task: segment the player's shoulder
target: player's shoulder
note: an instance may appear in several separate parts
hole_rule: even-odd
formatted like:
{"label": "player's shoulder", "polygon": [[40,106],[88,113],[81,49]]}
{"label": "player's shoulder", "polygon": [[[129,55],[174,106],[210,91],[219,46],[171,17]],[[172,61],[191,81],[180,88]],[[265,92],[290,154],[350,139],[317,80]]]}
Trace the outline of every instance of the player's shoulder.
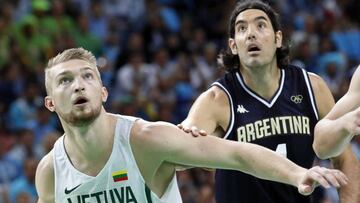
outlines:
{"label": "player's shoulder", "polygon": [[37,190],[39,197],[39,202],[54,202],[54,191],[55,183],[53,157],[53,150],[43,157],[39,163],[36,171],[35,182]]}
{"label": "player's shoulder", "polygon": [[160,121],[158,121],[154,122],[141,119],[137,119],[134,123],[134,124],[131,131],[131,136],[137,139],[139,138],[142,139],[151,139],[151,135],[158,134],[159,130],[160,131],[163,126],[173,125],[172,124]]}
{"label": "player's shoulder", "polygon": [[42,172],[40,173],[43,174],[45,173],[45,175],[48,174],[50,175],[54,173],[53,155],[53,150],[51,150],[48,154],[43,157],[39,163],[37,169],[38,172]]}
{"label": "player's shoulder", "polygon": [[200,95],[199,99],[200,99],[207,103],[213,103],[216,105],[214,106],[220,105],[222,106],[228,104],[228,97],[225,91],[216,85],[214,85]]}
{"label": "player's shoulder", "polygon": [[[159,133],[159,121],[157,122],[152,122],[141,119],[139,119],[135,121],[131,130],[131,136],[130,140],[134,147],[135,146],[139,146],[143,149],[150,147],[151,149],[151,146],[154,140],[160,138],[163,133]],[[143,146],[143,143],[147,143],[145,148],[140,146]]]}
{"label": "player's shoulder", "polygon": [[324,79],[320,76],[312,72],[307,72],[312,87],[315,92],[320,91],[325,89],[323,88],[328,88],[326,83]]}

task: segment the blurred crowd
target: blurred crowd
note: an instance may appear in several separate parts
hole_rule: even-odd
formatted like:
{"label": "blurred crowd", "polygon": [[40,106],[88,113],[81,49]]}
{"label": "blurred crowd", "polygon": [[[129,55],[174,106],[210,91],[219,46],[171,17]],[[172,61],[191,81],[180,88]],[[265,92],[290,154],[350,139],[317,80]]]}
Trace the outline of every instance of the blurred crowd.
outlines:
{"label": "blurred crowd", "polygon": [[[36,167],[42,156],[51,150],[56,139],[63,133],[56,115],[49,112],[43,105],[43,99],[46,94],[44,86],[44,69],[48,59],[65,49],[75,47],[83,47],[95,54],[104,84],[111,94],[104,108],[111,112],[136,116],[149,120],[162,120],[178,124],[185,118],[194,99],[225,72],[217,66],[217,56],[220,50],[227,46],[227,25],[229,16],[236,3],[236,0],[0,0],[0,203],[25,203],[34,202],[37,197],[34,181]],[[317,73],[324,78],[336,99],[342,96],[347,90],[349,82],[355,67],[360,63],[360,17],[357,13],[360,9],[360,1],[351,0],[267,0],[281,16],[285,39],[291,46],[292,63],[309,71]],[[201,169],[192,169],[177,173],[184,203],[214,203],[214,172]],[[318,202],[337,202],[336,192],[319,190],[318,195]],[[353,150],[360,157],[360,137],[353,141]],[[328,165],[328,161],[317,163]]]}

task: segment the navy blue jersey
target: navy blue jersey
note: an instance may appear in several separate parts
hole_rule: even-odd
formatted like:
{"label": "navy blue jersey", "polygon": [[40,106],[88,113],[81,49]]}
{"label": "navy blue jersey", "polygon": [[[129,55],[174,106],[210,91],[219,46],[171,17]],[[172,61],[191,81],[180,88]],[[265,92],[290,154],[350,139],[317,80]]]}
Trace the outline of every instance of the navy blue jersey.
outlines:
{"label": "navy blue jersey", "polygon": [[[225,74],[223,77],[213,84],[225,91],[229,99],[231,110],[231,117],[228,129],[226,130],[224,138],[230,140],[242,142],[254,143],[270,149],[286,157],[302,167],[311,168],[315,155],[312,148],[313,138],[313,132],[315,125],[318,120],[318,115],[315,100],[307,72],[305,70],[292,66],[281,70],[280,84],[278,89],[271,100],[267,100],[263,98],[246,86],[240,72],[230,73]],[[293,203],[291,202],[302,203],[311,202],[311,197],[302,195],[298,192],[297,188],[289,185],[259,179],[241,172],[229,170],[216,170],[216,203],[237,203],[241,202],[248,203],[275,203],[282,202]]]}

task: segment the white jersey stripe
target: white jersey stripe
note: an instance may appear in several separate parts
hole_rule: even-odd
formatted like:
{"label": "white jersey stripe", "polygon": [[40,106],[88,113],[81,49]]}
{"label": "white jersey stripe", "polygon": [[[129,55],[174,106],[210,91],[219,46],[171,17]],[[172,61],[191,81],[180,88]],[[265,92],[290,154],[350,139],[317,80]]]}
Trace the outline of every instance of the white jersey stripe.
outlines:
{"label": "white jersey stripe", "polygon": [[311,104],[315,115],[318,120],[319,118],[317,108],[315,104],[315,100],[313,95],[311,86],[308,75],[306,71],[307,70],[302,69],[302,70],[304,77],[307,87],[310,98]]}
{"label": "white jersey stripe", "polygon": [[281,93],[283,88],[285,77],[285,72],[282,68],[281,71],[281,77],[280,86],[275,96],[271,101],[270,103],[264,99],[260,97],[255,94],[250,90],[248,88],[244,83],[238,72],[236,74],[238,80],[240,84],[246,92],[259,101],[265,105],[269,108],[271,108],[277,100]]}

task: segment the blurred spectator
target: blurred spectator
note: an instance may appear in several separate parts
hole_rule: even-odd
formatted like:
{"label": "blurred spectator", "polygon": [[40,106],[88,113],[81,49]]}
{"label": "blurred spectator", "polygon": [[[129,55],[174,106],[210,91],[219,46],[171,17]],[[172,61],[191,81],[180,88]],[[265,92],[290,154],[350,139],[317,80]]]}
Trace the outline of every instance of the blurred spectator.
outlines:
{"label": "blurred spectator", "polygon": [[36,118],[31,127],[34,133],[34,140],[33,145],[37,146],[42,144],[41,143],[45,136],[51,132],[55,131],[57,127],[59,122],[56,116],[53,115],[49,110],[44,107],[46,106],[41,106],[37,108],[36,113],[37,118]]}
{"label": "blurred spectator", "polygon": [[33,15],[27,15],[20,21],[16,27],[14,34],[15,34],[16,44],[18,44],[20,50],[22,54],[24,64],[25,64],[29,71],[33,71],[34,67],[43,59],[50,56],[49,53],[51,53],[51,42],[48,36],[40,32],[39,23],[39,19]]}
{"label": "blurred spectator", "polygon": [[113,16],[124,18],[129,22],[131,27],[135,30],[139,30],[144,26],[145,20],[144,22],[145,10],[145,1],[143,0],[103,0],[102,3],[103,3],[106,14]]}
{"label": "blurred spectator", "polygon": [[15,202],[16,203],[33,203],[35,202],[33,198],[31,198],[31,197],[28,193],[24,192],[20,192],[17,196]]}
{"label": "blurred spectator", "polygon": [[10,62],[6,64],[5,63],[4,67],[0,71],[0,95],[1,101],[4,105],[4,108],[7,110],[11,103],[15,101],[21,94],[23,86],[23,78],[21,78],[21,76],[20,72],[21,72],[19,63],[14,62]]}
{"label": "blurred spectator", "polygon": [[131,33],[125,47],[120,53],[117,57],[118,57],[115,66],[116,64],[116,69],[118,69],[130,61],[130,55],[137,52],[141,54],[143,58],[144,56],[146,60],[146,54],[147,54],[144,42],[144,39],[141,34],[142,33],[134,32],[132,33]]}
{"label": "blurred spectator", "polygon": [[12,137],[12,135],[1,132],[0,139],[0,186],[6,187],[9,184],[17,177],[20,175],[22,168],[21,169],[21,164],[15,160],[14,160],[9,157],[5,155],[12,146],[14,141]]}
{"label": "blurred spectator", "polygon": [[155,68],[149,65],[144,62],[144,56],[139,52],[134,52],[130,54],[129,62],[118,70],[116,80],[116,87],[115,91],[117,95],[121,96],[128,95],[134,93],[134,95],[140,97],[145,98],[150,89],[156,85],[156,72]]}
{"label": "blurred spectator", "polygon": [[30,128],[33,124],[36,118],[36,110],[41,104],[42,106],[42,99],[39,97],[37,84],[31,81],[27,83],[25,87],[24,94],[22,95],[15,101],[10,105],[8,118],[9,120],[9,125],[10,129],[15,131],[20,130],[25,127]]}
{"label": "blurred spectator", "polygon": [[[160,48],[165,46],[166,41],[166,37],[165,37],[169,31],[168,30],[165,26],[162,18],[160,15],[158,10],[154,10],[148,14],[148,23],[145,27],[143,33],[145,45],[150,53],[152,53],[156,50]],[[154,8],[157,9],[159,8]]]}
{"label": "blurred spectator", "polygon": [[97,57],[101,55],[102,53],[102,48],[100,39],[89,31],[89,19],[86,15],[82,14],[80,14],[77,18],[77,24],[78,30],[77,28],[73,34],[72,32],[76,46],[85,48],[86,49],[92,52]]}
{"label": "blurred spectator", "polygon": [[193,67],[193,63],[191,59],[187,54],[184,53],[179,55],[178,59],[178,63],[176,69],[176,74],[175,72],[177,82],[175,85],[175,91],[177,103],[176,104],[177,107],[175,112],[177,120],[178,124],[179,123],[186,118],[187,114],[190,109],[191,105],[196,97],[197,93],[195,89],[191,84],[190,77],[190,71]]}
{"label": "blurred spectator", "polygon": [[[35,176],[36,168],[38,163],[37,159],[29,158],[24,161],[24,173],[19,177],[10,185],[9,189],[9,193],[10,201],[13,202],[21,200],[22,203],[25,199],[26,201],[24,202],[28,202],[29,198],[32,200],[29,202],[34,202],[37,198],[37,194],[35,186]],[[23,197],[23,193],[27,193],[28,197]]]}
{"label": "blurred spectator", "polygon": [[42,141],[41,146],[37,146],[35,150],[35,157],[40,160],[40,159],[52,150],[54,145],[56,141],[61,135],[60,133],[56,131],[52,131],[52,132],[47,133],[44,137]]}
{"label": "blurred spectator", "polygon": [[218,51],[216,45],[213,43],[207,43],[204,48],[202,55],[198,56],[195,60],[195,65],[194,69],[191,70],[191,81],[192,85],[196,88],[198,92],[202,92],[208,88],[216,79],[215,73],[217,68],[217,55]]}
{"label": "blurred spectator", "polygon": [[106,38],[108,35],[108,23],[109,21],[107,17],[108,17],[103,11],[103,4],[99,1],[92,1],[90,7],[91,9],[89,13],[89,29],[91,33],[99,39],[101,40],[102,44],[104,43]]}
{"label": "blurred spectator", "polygon": [[34,134],[32,130],[28,129],[23,129],[19,131],[16,143],[6,155],[9,159],[13,160],[22,165],[25,160],[30,157],[33,157],[35,154],[34,138]]}

